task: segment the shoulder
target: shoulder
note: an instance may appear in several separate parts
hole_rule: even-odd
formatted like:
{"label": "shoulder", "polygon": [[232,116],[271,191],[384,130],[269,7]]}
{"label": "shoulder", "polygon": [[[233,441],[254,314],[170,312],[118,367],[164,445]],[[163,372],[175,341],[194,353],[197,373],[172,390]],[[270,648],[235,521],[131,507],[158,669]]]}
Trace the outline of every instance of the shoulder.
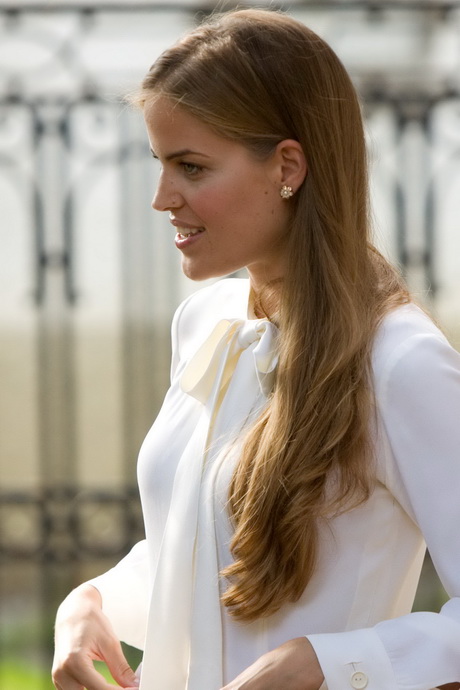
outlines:
{"label": "shoulder", "polygon": [[[385,464],[386,482],[390,482],[391,490],[410,514],[416,509],[416,522],[426,507],[426,502],[436,486],[436,501],[442,493],[441,485],[458,486],[459,465],[458,461],[460,393],[460,355],[426,314],[411,303],[387,315],[378,332],[373,353],[375,402],[380,423],[377,438],[380,442],[381,462]],[[414,491],[419,493],[419,510],[413,503]],[[432,518],[432,511],[428,510],[428,518]]]}
{"label": "shoulder", "polygon": [[215,314],[222,317],[230,317],[235,314],[238,316],[246,316],[247,307],[249,292],[249,280],[236,278],[228,278],[219,280],[196,291],[183,302],[178,309],[184,313],[188,313],[192,311],[199,311],[207,316],[211,316]]}
{"label": "shoulder", "polygon": [[410,303],[399,307],[387,314],[377,332],[373,349],[372,364],[374,383],[377,393],[384,394],[390,386],[402,389],[419,387],[422,380],[427,381],[448,366],[460,371],[460,356],[451,346],[445,336],[425,312],[414,304]]}
{"label": "shoulder", "polygon": [[221,319],[246,319],[247,315],[249,291],[249,280],[234,278],[223,279],[196,291],[181,304],[174,315],[172,328],[173,343],[182,350],[185,348],[192,351],[201,344]]}

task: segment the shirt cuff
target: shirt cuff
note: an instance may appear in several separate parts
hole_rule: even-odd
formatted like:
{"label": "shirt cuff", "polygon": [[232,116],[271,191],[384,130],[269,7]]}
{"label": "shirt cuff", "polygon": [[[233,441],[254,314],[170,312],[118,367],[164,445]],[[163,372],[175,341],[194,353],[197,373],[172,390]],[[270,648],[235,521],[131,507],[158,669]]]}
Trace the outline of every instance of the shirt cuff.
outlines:
{"label": "shirt cuff", "polygon": [[314,649],[323,672],[328,690],[393,690],[397,690],[397,685],[394,673],[386,651],[379,637],[374,630],[370,628],[342,633],[335,633],[315,634],[307,636]]}
{"label": "shirt cuff", "polygon": [[[131,592],[129,606],[130,611],[133,615],[127,615],[126,606],[126,595],[120,594],[120,583],[115,575],[111,570],[86,582],[96,588],[100,593],[102,600],[102,611],[109,620],[117,637],[128,644],[139,649],[143,649],[145,640],[146,623],[145,600],[137,601],[136,595],[138,591]],[[137,613],[141,615],[134,615]]]}

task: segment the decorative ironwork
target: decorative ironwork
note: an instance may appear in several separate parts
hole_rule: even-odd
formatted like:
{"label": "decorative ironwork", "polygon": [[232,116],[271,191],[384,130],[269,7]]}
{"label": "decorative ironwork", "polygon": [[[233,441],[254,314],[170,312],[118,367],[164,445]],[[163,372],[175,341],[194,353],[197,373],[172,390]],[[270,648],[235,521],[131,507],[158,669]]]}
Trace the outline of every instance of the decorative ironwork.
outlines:
{"label": "decorative ironwork", "polygon": [[0,496],[0,564],[4,565],[14,560],[32,559],[41,562],[66,564],[70,562],[90,560],[96,556],[118,558],[125,554],[133,542],[143,538],[143,525],[138,494],[135,488],[117,492],[82,491],[70,486],[55,488],[32,495],[25,493],[12,492]]}

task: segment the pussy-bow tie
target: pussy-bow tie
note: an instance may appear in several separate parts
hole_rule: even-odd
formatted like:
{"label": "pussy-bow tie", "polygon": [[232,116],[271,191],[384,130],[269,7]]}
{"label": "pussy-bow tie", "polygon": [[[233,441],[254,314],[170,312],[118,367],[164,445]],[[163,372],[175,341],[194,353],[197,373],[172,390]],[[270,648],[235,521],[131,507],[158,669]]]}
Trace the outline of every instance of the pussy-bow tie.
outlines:
{"label": "pussy-bow tie", "polygon": [[242,354],[246,351],[252,351],[253,364],[261,390],[267,398],[273,387],[276,369],[278,363],[277,344],[279,332],[277,327],[268,320],[224,320],[219,321],[209,336],[189,361],[181,377],[181,389],[204,404],[213,401],[228,384]]}

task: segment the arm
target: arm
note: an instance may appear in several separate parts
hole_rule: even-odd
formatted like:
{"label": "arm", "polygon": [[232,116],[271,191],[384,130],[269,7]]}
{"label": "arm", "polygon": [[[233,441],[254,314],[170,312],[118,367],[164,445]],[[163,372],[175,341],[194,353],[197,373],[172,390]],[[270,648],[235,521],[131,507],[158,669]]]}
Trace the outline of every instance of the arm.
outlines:
{"label": "arm", "polygon": [[414,613],[392,620],[383,621],[373,628],[341,633],[309,636],[323,669],[329,690],[364,687],[364,682],[373,690],[424,690],[460,681],[460,511],[460,357],[439,334],[418,334],[403,343],[375,385],[380,414],[394,457],[393,476],[390,487],[397,499],[420,527],[441,580],[451,599],[439,613]]}
{"label": "arm", "polygon": [[[137,686],[138,682],[123,656],[119,640],[123,640],[136,647],[143,649],[147,622],[150,590],[147,545],[143,540],[135,545],[129,554],[113,568],[102,575],[82,585],[69,594],[59,608],[56,620],[55,643],[55,654],[53,666],[53,679],[59,690],[75,690],[83,686],[89,690],[108,690],[112,687],[94,669],[93,660],[98,659],[106,662],[115,680],[123,687]],[[172,376],[178,364],[178,319],[181,307],[173,319],[172,334],[173,354],[171,372]]]}
{"label": "arm", "polygon": [[142,649],[148,612],[148,580],[146,542],[142,541],[135,545],[129,554],[113,568],[97,578],[81,585],[69,594],[58,609],[55,628],[55,651],[52,674],[54,685],[61,690],[75,690],[84,686],[88,690],[109,690],[113,687],[94,669],[93,660],[105,661],[113,677],[121,688],[136,688],[139,682],[123,655],[120,639]]}
{"label": "arm", "polygon": [[148,615],[149,593],[149,581],[147,545],[145,539],[135,545],[127,555],[113,568],[102,575],[91,580],[85,584],[90,584],[98,591],[101,598],[102,611],[109,620],[117,637],[132,646],[143,649]]}
{"label": "arm", "polygon": [[282,690],[319,690],[324,678],[323,674],[314,650],[307,638],[303,637],[290,640],[282,645],[262,656],[222,690]]}
{"label": "arm", "polygon": [[328,690],[365,690],[421,690],[442,687],[446,690],[458,690],[460,677],[460,545],[458,526],[460,521],[460,358],[439,333],[419,333],[404,340],[401,347],[391,352],[376,386],[379,413],[393,453],[394,465],[389,474],[389,488],[423,533],[444,586],[452,598],[439,613],[415,613],[382,622],[372,628],[308,636],[310,647],[302,646],[301,638],[296,638],[263,656],[223,690],[269,690],[282,687],[286,690],[318,690],[323,676]]}

